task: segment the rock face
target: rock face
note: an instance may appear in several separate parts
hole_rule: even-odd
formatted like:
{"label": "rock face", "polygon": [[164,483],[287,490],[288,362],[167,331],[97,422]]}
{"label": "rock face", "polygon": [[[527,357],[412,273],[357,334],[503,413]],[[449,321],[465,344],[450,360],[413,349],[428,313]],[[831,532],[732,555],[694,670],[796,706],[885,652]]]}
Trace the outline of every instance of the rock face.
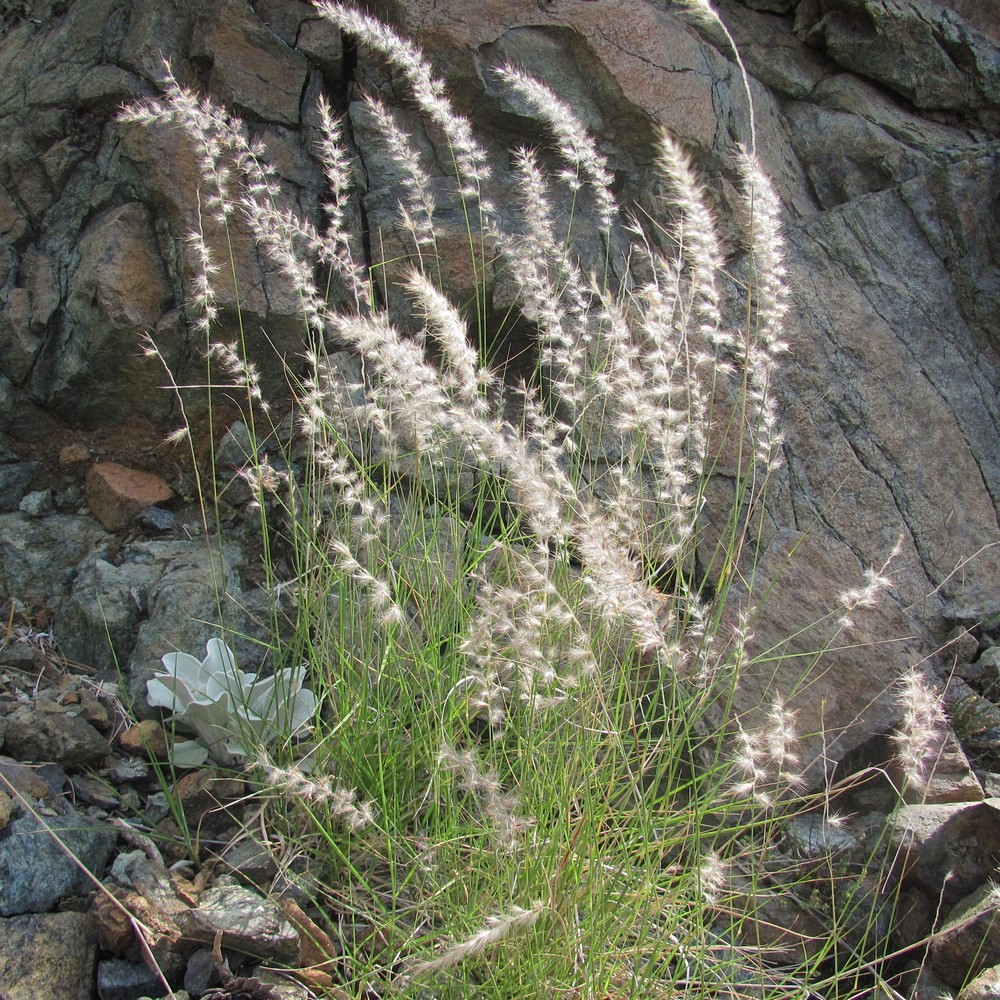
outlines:
{"label": "rock face", "polygon": [[[995,7],[972,0],[719,0],[718,7],[745,60],[758,115],[757,148],[783,199],[795,307],[781,384],[786,464],[772,486],[763,564],[781,566],[797,531],[823,559],[794,568],[796,586],[810,591],[799,618],[836,607],[839,592],[903,538],[890,610],[868,625],[863,641],[908,637],[907,642],[844,652],[826,661],[824,713],[843,701],[842,725],[870,711],[869,729],[887,724],[892,710],[882,691],[901,666],[932,654],[954,620],[976,621],[1000,609],[998,343],[994,324],[1000,309],[998,262],[1000,23]],[[0,38],[0,428],[15,441],[30,439],[39,425],[95,428],[135,416],[169,425],[174,399],[159,388],[163,373],[138,355],[139,336],[148,331],[180,384],[203,380],[199,344],[184,320],[192,279],[182,254],[185,235],[197,226],[197,163],[175,135],[119,122],[118,105],[154,92],[162,77],[161,52],[179,76],[240,113],[253,137],[265,141],[292,208],[320,219],[322,172],[312,152],[315,97],[324,92],[345,112],[356,146],[357,212],[374,234],[396,204],[399,183],[374,143],[352,85],[376,89],[408,114],[384,68],[350,47],[299,0],[170,0],[37,0]],[[500,94],[491,70],[508,59],[547,79],[601,141],[627,206],[652,187],[650,151],[656,128],[664,126],[690,149],[712,188],[723,224],[733,208],[733,143],[749,139],[744,90],[729,45],[716,25],[695,23],[661,0],[379,0],[373,10],[421,44],[491,148],[543,143],[539,123]],[[221,288],[219,340],[236,334],[236,306],[269,391],[285,385],[279,356],[294,358],[303,348],[296,301],[236,223],[232,232],[238,288]],[[752,684],[755,699],[795,688],[800,662],[791,651]],[[782,605],[774,618],[790,625],[796,608]],[[709,500],[725,503],[724,482]],[[868,679],[863,692],[843,678]]]}

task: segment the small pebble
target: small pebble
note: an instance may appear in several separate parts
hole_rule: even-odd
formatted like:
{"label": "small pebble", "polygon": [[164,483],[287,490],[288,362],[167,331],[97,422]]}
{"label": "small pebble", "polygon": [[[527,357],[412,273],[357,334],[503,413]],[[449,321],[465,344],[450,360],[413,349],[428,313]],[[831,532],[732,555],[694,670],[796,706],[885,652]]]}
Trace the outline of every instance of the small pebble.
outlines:
{"label": "small pebble", "polygon": [[135,781],[146,777],[149,773],[149,765],[144,761],[136,757],[118,757],[113,760],[104,773],[114,781],[123,782]]}
{"label": "small pebble", "polygon": [[160,723],[155,720],[143,720],[137,724],[128,727],[122,734],[120,738],[120,749],[129,754],[159,760],[165,759],[167,754],[167,742],[166,735]]}
{"label": "small pebble", "polygon": [[144,508],[137,517],[139,524],[143,527],[158,531],[168,531],[174,527],[175,515],[169,511],[155,506]]}
{"label": "small pebble", "polygon": [[59,454],[59,462],[63,465],[71,465],[89,461],[90,454],[86,446],[79,444],[70,444],[61,448]]}

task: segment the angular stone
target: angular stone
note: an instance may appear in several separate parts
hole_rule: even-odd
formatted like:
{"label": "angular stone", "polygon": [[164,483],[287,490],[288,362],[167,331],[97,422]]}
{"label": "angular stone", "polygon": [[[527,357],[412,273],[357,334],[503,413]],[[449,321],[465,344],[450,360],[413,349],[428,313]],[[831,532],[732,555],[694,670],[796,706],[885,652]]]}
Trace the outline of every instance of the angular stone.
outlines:
{"label": "angular stone", "polygon": [[959,987],[991,968],[1000,965],[1000,923],[997,919],[997,890],[994,886],[984,885],[956,903],[948,914],[943,925],[936,933],[930,945],[930,960],[935,973],[949,985]]}
{"label": "angular stone", "polygon": [[198,907],[178,915],[177,920],[185,934],[198,940],[212,942],[217,932],[222,932],[222,946],[233,948],[243,953],[290,962],[296,961],[300,954],[299,935],[277,906],[251,890],[230,882],[224,875],[217,884],[202,893]]}
{"label": "angular stone", "polygon": [[1000,103],[1000,69],[995,60],[995,43],[959,17],[947,5],[931,0],[907,0],[903,3],[892,0],[819,0],[802,4],[796,18],[796,30],[810,44],[824,50],[838,65],[883,83],[922,109],[970,109]]}
{"label": "angular stone", "polygon": [[[146,683],[161,666],[161,657],[167,652],[203,650],[208,639],[219,634],[213,620],[231,628],[229,636],[248,636],[247,641],[237,638],[233,644],[238,662],[251,664],[258,653],[251,638],[257,634],[249,616],[241,614],[238,609],[250,599],[241,589],[239,567],[246,561],[241,547],[234,542],[215,545],[197,539],[192,541],[181,540],[145,541],[132,546],[134,562],[157,570],[147,589],[147,618],[140,626],[128,662],[128,692],[135,712],[141,717],[153,717],[154,711],[146,702]],[[230,596],[220,600],[223,593]]]}
{"label": "angular stone", "polygon": [[86,914],[72,912],[27,914],[0,920],[0,989],[7,1000],[89,1000],[92,994],[96,946],[89,929]]}
{"label": "angular stone", "polygon": [[956,1000],[993,1000],[1000,995],[1000,964],[985,970],[968,983],[959,991]]}
{"label": "angular stone", "polygon": [[935,759],[929,767],[926,784],[922,789],[907,788],[906,801],[934,804],[981,801],[984,797],[984,790],[954,732],[949,728]]}
{"label": "angular stone", "polygon": [[765,949],[772,960],[793,965],[816,958],[822,951],[827,934],[823,921],[791,893],[784,891],[761,891],[738,898],[734,905],[740,910],[738,923],[739,933],[745,946]]}
{"label": "angular stone", "polygon": [[[767,654],[743,669],[733,706],[747,730],[768,726],[767,712],[778,698],[795,714],[795,731],[801,737],[795,751],[803,763],[807,785],[823,781],[826,767],[867,741],[873,733],[890,731],[902,715],[893,695],[896,679],[909,663],[919,658],[906,640],[887,646],[876,641],[886,636],[903,637],[912,634],[912,624],[896,602],[888,596],[875,607],[857,611],[851,632],[842,633],[838,627],[837,596],[863,583],[863,567],[845,544],[786,530],[758,557],[755,568],[756,593],[769,593],[752,623],[752,654]],[[850,655],[837,653],[837,645],[849,642]]]}
{"label": "angular stone", "polygon": [[148,507],[140,511],[137,520],[143,527],[159,532],[169,531],[175,524],[175,515],[171,512],[158,507]]}
{"label": "angular stone", "polygon": [[53,494],[50,488],[45,490],[30,492],[24,496],[17,508],[32,517],[42,517],[54,512]]}
{"label": "angular stone", "polygon": [[76,465],[90,460],[90,451],[85,445],[79,444],[70,444],[61,448],[59,452],[59,461],[61,465]]}
{"label": "angular stone", "polygon": [[[12,820],[0,835],[0,917],[51,910],[64,896],[88,893],[94,886],[87,872],[100,879],[118,835],[114,829],[71,812],[66,815],[47,817],[43,825],[31,814],[23,814]],[[85,870],[69,862],[63,847],[56,843],[54,833]]]}
{"label": "angular stone", "polygon": [[249,836],[225,850],[221,857],[221,862],[243,881],[247,881],[262,889],[278,875],[280,868],[272,850],[255,836]]}
{"label": "angular stone", "polygon": [[184,988],[190,995],[198,997],[209,992],[211,988],[220,986],[222,981],[219,968],[212,953],[212,948],[199,948],[188,961],[184,977]]}
{"label": "angular stone", "polygon": [[19,512],[0,515],[0,594],[13,595],[25,603],[40,601],[56,608],[68,594],[80,563],[106,535],[93,518],[58,513],[42,519],[36,519]]}
{"label": "angular stone", "polygon": [[1000,707],[994,701],[983,697],[960,677],[950,677],[945,693],[945,702],[950,720],[962,742],[970,751],[993,763],[1000,761]]}
{"label": "angular stone", "polygon": [[121,735],[119,742],[120,748],[127,753],[134,754],[153,760],[165,760],[167,753],[167,739],[162,725],[155,720],[143,720],[137,724],[128,727]]}
{"label": "angular stone", "polygon": [[951,905],[976,889],[992,875],[996,857],[1000,857],[1000,799],[989,799],[978,803],[903,805],[891,820],[890,839],[905,884],[917,884],[932,899],[941,898],[946,905]]}
{"label": "angular stone", "polygon": [[[186,956],[192,949],[185,942],[177,920],[188,908],[187,904],[177,897],[172,876],[159,862],[149,860],[140,852],[130,852],[123,864],[117,866],[120,880],[131,882],[135,891],[118,888],[114,889],[114,895],[137,920],[144,929],[144,940],[164,974],[173,980],[182,974]],[[102,936],[102,945],[113,951],[127,947],[125,926],[102,903],[94,917]]]}
{"label": "angular stone", "polygon": [[107,959],[98,963],[97,974],[97,989],[99,1000],[135,1000],[135,998],[159,995],[163,989],[163,983],[159,976],[144,964],[131,962],[120,959]]}
{"label": "angular stone", "polygon": [[133,944],[135,937],[132,923],[127,912],[122,912],[121,899],[125,894],[111,889],[114,898],[110,898],[107,893],[100,892],[95,895],[88,914],[97,942],[102,951],[117,955],[124,954]]}
{"label": "angular stone", "polygon": [[817,858],[843,854],[856,848],[859,843],[858,838],[849,830],[829,822],[820,814],[813,812],[794,817],[788,821],[784,828],[784,835],[798,857]]}
{"label": "angular stone", "polygon": [[296,40],[300,33],[303,21],[307,18],[315,16],[315,9],[304,0],[258,0],[255,7],[258,16],[266,27],[277,36],[288,46],[302,49],[301,45],[296,46]]}
{"label": "angular stone", "polygon": [[17,510],[24,496],[28,486],[40,466],[38,462],[19,462],[17,463],[0,465],[0,511],[12,511]]}
{"label": "angular stone", "polygon": [[343,44],[339,32],[331,32],[329,24],[316,18],[306,18],[299,27],[296,45],[309,59],[319,67],[329,80],[340,75],[343,57]]}
{"label": "angular stone", "polygon": [[[32,390],[77,426],[129,421],[137,412],[166,418],[169,408],[169,394],[160,388],[162,372],[138,351],[142,335],[157,336],[172,311],[174,294],[158,246],[153,220],[144,204],[131,203],[102,212],[90,221],[77,246],[79,261],[72,276],[64,310],[61,337],[48,339],[41,356],[32,370]],[[99,372],[115,371],[116,379],[103,380],[94,376]]]}
{"label": "angular stone", "polygon": [[28,762],[54,762],[66,767],[102,759],[109,751],[110,747],[102,735],[80,716],[69,715],[67,711],[41,711],[34,706],[21,706],[7,718],[6,751],[20,760]]}
{"label": "angular stone", "polygon": [[248,5],[224,1],[211,22],[197,38],[194,55],[211,57],[209,87],[214,97],[228,106],[244,113],[248,112],[262,119],[289,125],[298,125],[306,75],[306,62],[302,55],[286,46],[254,16]]}
{"label": "angular stone", "polygon": [[87,805],[92,805],[109,812],[113,810],[122,808],[122,799],[108,782],[85,774],[74,774],[70,779],[70,784],[72,788],[75,802]]}
{"label": "angular stone", "polygon": [[17,762],[6,756],[0,756],[0,775],[5,783],[9,783],[19,795],[23,795],[31,801],[40,801],[44,800],[53,794],[53,790],[48,782],[39,774],[39,769]]}
{"label": "angular stone", "polygon": [[87,474],[85,485],[87,501],[92,513],[108,531],[117,531],[124,527],[144,508],[168,501],[173,497],[173,491],[163,479],[155,474],[132,469],[113,462],[104,462],[93,465]]}
{"label": "angular stone", "polygon": [[954,991],[938,977],[934,973],[932,969],[928,967],[926,963],[922,963],[916,972],[914,986],[908,995],[914,1000],[956,1000]]}
{"label": "angular stone", "polygon": [[108,559],[109,553],[102,548],[80,562],[69,600],[64,603],[60,611],[61,650],[71,659],[100,668],[126,663],[135,643],[136,631],[147,609],[150,591],[163,572],[162,564],[136,561],[130,558],[120,559],[117,565]]}
{"label": "angular stone", "polygon": [[246,785],[242,780],[225,776],[214,768],[201,768],[185,775],[176,784],[175,791],[191,828],[206,831],[219,831],[240,825],[240,816],[232,808],[245,793]]}

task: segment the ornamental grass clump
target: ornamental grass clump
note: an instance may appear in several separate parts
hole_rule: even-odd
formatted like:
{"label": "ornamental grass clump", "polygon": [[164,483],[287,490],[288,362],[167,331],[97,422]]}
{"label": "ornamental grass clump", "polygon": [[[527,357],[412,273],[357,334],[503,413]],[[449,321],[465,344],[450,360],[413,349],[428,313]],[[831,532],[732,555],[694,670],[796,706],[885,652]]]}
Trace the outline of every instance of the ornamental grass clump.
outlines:
{"label": "ornamental grass clump", "polygon": [[[360,95],[356,112],[378,136],[398,175],[399,203],[391,233],[369,232],[368,246],[402,245],[400,255],[369,260],[352,225],[354,188],[346,128],[323,97],[315,115],[328,198],[318,219],[294,212],[265,151],[242,122],[165,76],[163,97],[127,111],[127,121],[181,128],[200,156],[204,224],[226,233],[238,215],[302,306],[304,372],[291,368],[301,477],[252,476],[266,558],[265,586],[294,602],[293,631],[275,639],[276,663],[306,661],[317,706],[308,752],[264,742],[248,751],[277,837],[328,866],[314,898],[317,914],[357,929],[339,959],[341,984],[354,991],[444,996],[655,996],[675,990],[717,992],[727,981],[778,992],[801,988],[803,971],[767,972],[742,933],[737,907],[765,878],[754,867],[773,841],[781,806],[800,795],[793,715],[777,703],[763,732],[749,732],[724,714],[747,653],[754,608],[730,588],[740,562],[750,563],[769,476],[782,459],[773,385],[787,307],[778,201],[751,150],[733,150],[746,216],[749,287],[740,287],[735,317],[728,317],[726,259],[703,191],[680,144],[664,133],[655,152],[668,224],[619,206],[612,168],[565,103],[515,66],[500,69],[495,81],[547,128],[555,152],[519,149],[502,177],[418,49],[369,14],[319,1],[319,17],[386,63],[450,165],[436,173],[395,112],[374,95]],[[186,235],[196,273],[191,301],[210,356],[246,395],[245,423],[276,433],[242,344],[213,344],[221,270],[209,249],[217,237],[203,229]],[[531,328],[531,373],[516,383],[486,362],[507,324]],[[713,511],[712,543],[704,528],[705,485],[722,451],[738,455],[732,509]],[[458,278],[440,243],[456,218],[464,220],[465,274]],[[509,311],[493,303],[500,277],[517,298]],[[468,300],[454,301],[452,287],[474,288]],[[576,220],[587,218],[591,234],[578,240]]]}

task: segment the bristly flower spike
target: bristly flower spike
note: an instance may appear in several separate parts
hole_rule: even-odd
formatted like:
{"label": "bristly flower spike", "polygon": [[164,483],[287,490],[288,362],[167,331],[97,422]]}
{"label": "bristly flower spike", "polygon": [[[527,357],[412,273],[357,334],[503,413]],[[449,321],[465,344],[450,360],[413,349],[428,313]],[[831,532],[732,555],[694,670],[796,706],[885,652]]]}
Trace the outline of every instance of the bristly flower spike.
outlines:
{"label": "bristly flower spike", "polygon": [[469,121],[455,112],[447,98],[443,81],[434,75],[429,64],[415,45],[372,16],[325,0],[316,0],[314,5],[320,16],[336,25],[343,31],[354,36],[402,72],[421,111],[443,131],[456,163],[464,195],[478,197],[481,184],[490,176],[487,153],[474,139]]}

